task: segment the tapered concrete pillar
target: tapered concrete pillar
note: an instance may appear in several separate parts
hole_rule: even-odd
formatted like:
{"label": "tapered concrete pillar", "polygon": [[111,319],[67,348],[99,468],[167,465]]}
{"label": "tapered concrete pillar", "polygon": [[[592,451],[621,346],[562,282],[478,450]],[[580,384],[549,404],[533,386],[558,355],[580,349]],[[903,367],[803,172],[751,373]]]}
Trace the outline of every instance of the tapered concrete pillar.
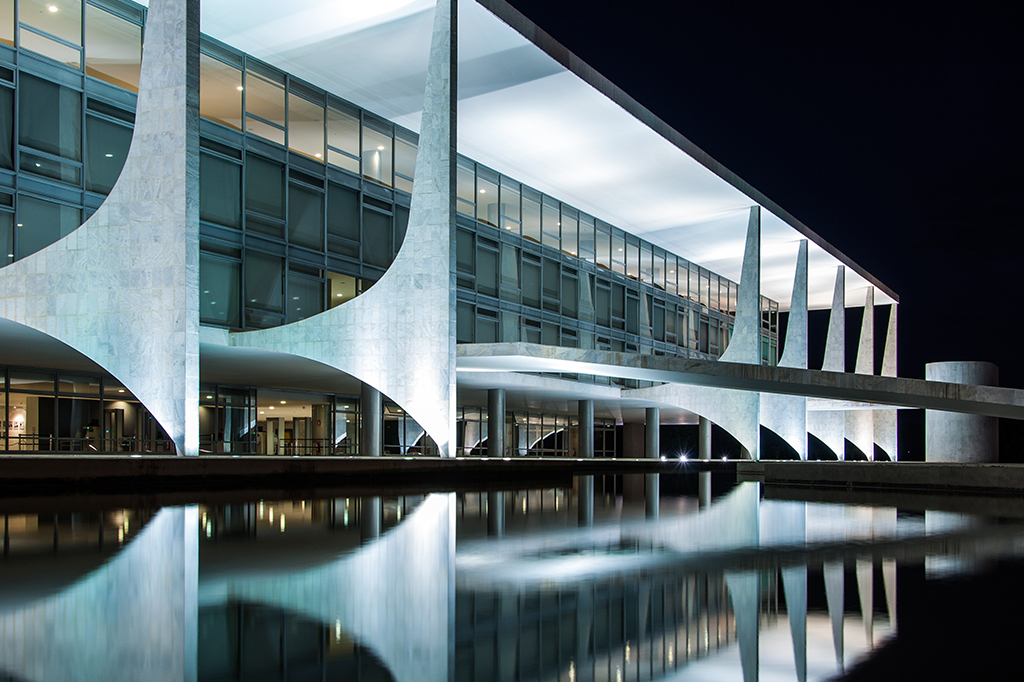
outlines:
{"label": "tapered concrete pillar", "polygon": [[[970,463],[998,462],[998,418],[945,412],[934,410],[926,410],[926,461]],[[985,386],[999,386],[998,367],[991,363],[983,362],[941,362],[925,364],[926,380]]]}
{"label": "tapered concrete pillar", "polygon": [[[898,461],[898,446],[897,409],[874,410],[874,434],[875,442],[889,457],[893,461]],[[897,324],[898,304],[892,303],[890,309],[882,365],[880,375],[888,377],[897,377]]]}
{"label": "tapered concrete pillar", "polygon": [[487,493],[487,523],[488,535],[494,537],[502,537],[505,533],[505,502],[506,496],[504,491],[492,491]]}
{"label": "tapered concrete pillar", "polygon": [[488,456],[492,458],[500,458],[505,456],[505,426],[506,404],[506,389],[488,389],[488,433],[487,444]]}
{"label": "tapered concrete pillar", "polygon": [[361,439],[360,448],[363,456],[381,456],[383,452],[382,426],[383,414],[382,396],[379,390],[363,382],[361,389],[361,401],[360,405],[361,421]]}
{"label": "tapered concrete pillar", "polygon": [[[645,459],[660,459],[660,408],[652,407],[646,409],[645,440]],[[648,519],[658,519],[660,498],[660,474],[646,474],[645,489],[646,513]]]}
{"label": "tapered concrete pillar", "polygon": [[579,448],[578,457],[583,458],[593,458],[595,453],[594,446],[594,407],[593,400],[581,400],[578,405],[579,431]]}
{"label": "tapered concrete pillar", "polygon": [[783,568],[781,572],[787,611],[794,651],[794,661],[798,682],[806,682],[807,676],[807,566],[796,566]]}
{"label": "tapered concrete pillar", "polygon": [[833,298],[826,341],[826,346],[822,369],[824,371],[845,372],[845,266],[840,265],[837,269]]}
{"label": "tapered concrete pillar", "polygon": [[759,618],[760,596],[760,574],[754,570],[743,572],[725,572],[725,578],[733,608],[743,678],[744,682],[756,682],[759,678]]}
{"label": "tapered concrete pillar", "polygon": [[[712,423],[704,417],[699,417],[699,432],[698,430],[699,442],[699,458],[702,460],[710,460],[712,449]],[[698,486],[699,508],[705,508],[710,506],[712,493],[712,473],[708,471],[698,473]]]}

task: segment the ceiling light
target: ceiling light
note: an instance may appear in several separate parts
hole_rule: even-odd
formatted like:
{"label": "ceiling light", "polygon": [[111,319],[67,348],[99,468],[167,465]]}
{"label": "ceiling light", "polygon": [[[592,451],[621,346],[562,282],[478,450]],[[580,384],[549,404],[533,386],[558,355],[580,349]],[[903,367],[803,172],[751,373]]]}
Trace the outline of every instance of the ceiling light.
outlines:
{"label": "ceiling light", "polygon": [[41,164],[40,163],[36,163],[35,166],[37,167],[41,167]]}
{"label": "ceiling light", "polygon": [[265,414],[265,412],[264,411],[260,411],[259,414]]}
{"label": "ceiling light", "polygon": [[315,158],[322,158],[322,154],[320,153],[316,153],[315,156]]}
{"label": "ceiling light", "polygon": [[124,393],[125,392],[124,389],[118,389],[119,394],[120,393]]}
{"label": "ceiling light", "polygon": [[208,290],[204,290],[203,294],[208,294],[211,292]]}
{"label": "ceiling light", "polygon": [[280,404],[284,405],[285,403],[286,405],[286,401],[282,400],[281,399]]}
{"label": "ceiling light", "polygon": [[293,300],[299,300],[299,297],[294,295]]}
{"label": "ceiling light", "polygon": [[343,297],[343,294],[340,294],[340,293],[335,296],[339,297]]}
{"label": "ceiling light", "polygon": [[18,227],[22,227],[23,225],[22,223],[18,223],[17,225]]}
{"label": "ceiling light", "polygon": [[51,5],[49,6],[48,7],[48,11],[52,13],[57,13],[58,9],[55,5]]}
{"label": "ceiling light", "polygon": [[377,150],[381,151],[385,150],[385,147],[383,146],[378,146]]}
{"label": "ceiling light", "polygon": [[113,156],[113,154],[112,153],[108,153],[104,155],[106,156],[104,157],[108,158],[112,158]]}
{"label": "ceiling light", "polygon": [[214,398],[213,397],[212,395],[208,395],[207,394],[206,399],[210,400]]}
{"label": "ceiling light", "polygon": [[267,409],[273,410],[276,408],[273,406],[271,406]]}
{"label": "ceiling light", "polygon": [[239,85],[235,88],[239,91],[243,91],[244,89],[242,85]]}
{"label": "ceiling light", "polygon": [[487,193],[485,189],[480,189],[479,192],[481,194]]}

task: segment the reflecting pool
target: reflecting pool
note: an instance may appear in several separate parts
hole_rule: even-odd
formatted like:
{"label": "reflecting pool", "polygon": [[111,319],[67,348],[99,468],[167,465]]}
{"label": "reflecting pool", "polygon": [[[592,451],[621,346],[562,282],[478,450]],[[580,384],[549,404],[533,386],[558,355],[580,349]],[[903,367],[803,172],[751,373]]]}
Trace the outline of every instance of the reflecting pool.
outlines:
{"label": "reflecting pool", "polygon": [[8,501],[3,512],[3,559],[0,565],[0,681],[87,680],[249,681],[267,680],[624,682],[646,680],[775,680],[982,679],[1014,674],[1022,627],[1015,622],[1024,598],[1020,556],[1024,550],[1024,504],[1016,499],[861,495],[832,491],[763,489],[759,483],[720,483],[710,504],[701,505],[689,479],[663,476],[656,517],[645,505],[641,476],[582,477],[556,488],[374,495],[373,491],[281,500],[235,493],[189,501],[144,498]]}

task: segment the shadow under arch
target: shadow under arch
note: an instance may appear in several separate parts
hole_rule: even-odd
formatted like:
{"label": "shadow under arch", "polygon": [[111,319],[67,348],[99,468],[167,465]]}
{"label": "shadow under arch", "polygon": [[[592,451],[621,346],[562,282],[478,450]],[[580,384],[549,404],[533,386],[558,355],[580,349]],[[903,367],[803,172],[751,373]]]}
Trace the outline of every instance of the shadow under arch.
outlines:
{"label": "shadow under arch", "polygon": [[357,682],[395,682],[396,678],[376,653],[334,622],[317,621],[297,612],[255,603],[231,599],[222,604],[201,606],[198,613],[197,681],[201,682],[252,679],[276,679],[286,667],[289,679],[333,679]]}
{"label": "shadow under arch", "polygon": [[[46,389],[43,376],[39,383],[22,383],[12,375],[11,405],[7,406],[8,413],[0,416],[13,425],[7,429],[10,450],[18,452],[154,452],[174,454],[174,443],[144,398],[133,394],[122,379],[100,365],[79,350],[57,337],[8,319],[0,318],[0,337],[3,349],[3,363],[13,368],[45,368],[60,384],[56,393],[52,384]],[[34,396],[36,404],[35,415],[26,411],[23,428],[17,434],[12,413],[15,396]],[[97,383],[83,387],[63,381],[67,378],[97,378]],[[110,410],[121,410],[120,427],[112,430],[108,419]],[[43,400],[53,408],[49,414],[44,414]],[[35,375],[39,370],[28,369]],[[0,435],[0,449],[4,445]]]}

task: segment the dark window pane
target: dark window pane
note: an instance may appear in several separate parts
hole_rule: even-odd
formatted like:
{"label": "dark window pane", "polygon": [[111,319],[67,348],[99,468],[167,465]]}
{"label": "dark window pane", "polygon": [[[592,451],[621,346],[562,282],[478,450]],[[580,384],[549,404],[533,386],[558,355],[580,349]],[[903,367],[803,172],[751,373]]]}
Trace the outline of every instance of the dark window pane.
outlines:
{"label": "dark window pane", "polygon": [[549,259],[544,259],[543,286],[543,291],[545,298],[557,299],[559,296],[560,270],[557,262]]}
{"label": "dark window pane", "polygon": [[246,231],[253,232],[279,238],[284,238],[285,223],[282,221],[267,219],[250,213],[246,218]]}
{"label": "dark window pane", "polygon": [[340,237],[358,242],[360,237],[359,230],[359,196],[357,191],[331,183],[328,188],[327,231],[330,236]]}
{"label": "dark window pane", "polygon": [[13,240],[13,214],[5,212],[0,212],[0,267],[14,261]]}
{"label": "dark window pane", "polygon": [[323,195],[319,192],[293,184],[289,187],[289,212],[288,227],[290,243],[313,249],[323,250]]}
{"label": "dark window pane", "polygon": [[408,226],[409,218],[409,209],[401,206],[395,206],[395,251],[398,252],[404,242]]}
{"label": "dark window pane", "polygon": [[473,234],[460,228],[457,232],[456,254],[457,258],[457,272],[471,275],[475,274],[475,263],[474,240]]}
{"label": "dark window pane", "polygon": [[18,198],[18,228],[17,232],[18,244],[18,257],[23,258],[57,241],[77,228],[80,223],[80,209],[24,196]]}
{"label": "dark window pane", "polygon": [[497,297],[498,295],[498,253],[487,248],[479,247],[477,254],[477,291],[482,294]]}
{"label": "dark window pane", "polygon": [[289,273],[288,288],[289,301],[287,308],[287,322],[294,322],[322,312],[323,308],[323,283],[318,280]]}
{"label": "dark window pane", "polygon": [[280,164],[270,161],[254,155],[248,155],[245,162],[246,202],[246,210],[252,211],[283,220],[285,216],[284,209],[284,167]]}
{"label": "dark window pane", "polygon": [[200,255],[200,321],[204,323],[234,327],[239,327],[240,271],[240,264],[205,254]]}
{"label": "dark window pane", "polygon": [[132,128],[120,125],[88,115],[86,119],[86,152],[85,169],[87,190],[107,194],[111,191],[124,165],[132,138]]}
{"label": "dark window pane", "polygon": [[597,324],[607,327],[611,325],[610,314],[610,306],[611,290],[603,287],[596,287],[596,306]]}
{"label": "dark window pane", "polygon": [[200,153],[200,220],[237,228],[241,228],[241,166],[208,154]]}
{"label": "dark window pane", "polygon": [[13,111],[14,91],[8,88],[0,87],[0,167],[13,169]]}
{"label": "dark window pane", "polygon": [[577,279],[562,275],[562,315],[574,318],[577,317],[577,304],[578,284]]}
{"label": "dark window pane", "polygon": [[476,317],[476,330],[475,343],[495,343],[498,339],[498,319],[482,315],[479,311]]}
{"label": "dark window pane", "polygon": [[71,164],[58,162],[43,156],[22,151],[20,158],[20,168],[24,170],[63,182],[79,186],[81,181],[80,168]]}
{"label": "dark window pane", "polygon": [[81,93],[21,72],[19,76],[19,107],[20,117],[19,140],[21,144],[41,151],[75,160],[81,160]]}
{"label": "dark window pane", "polygon": [[246,307],[279,313],[284,312],[282,304],[283,294],[283,258],[277,257],[252,251],[246,251],[244,267]]}
{"label": "dark window pane", "polygon": [[363,209],[363,259],[365,263],[382,268],[389,267],[393,257],[392,242],[392,216],[368,209]]}
{"label": "dark window pane", "polygon": [[474,323],[473,306],[467,302],[459,301],[457,304],[457,343],[472,343],[472,332]]}
{"label": "dark window pane", "polygon": [[529,306],[537,308],[541,308],[541,269],[539,264],[529,261],[524,258],[522,265],[522,288],[523,304]]}

